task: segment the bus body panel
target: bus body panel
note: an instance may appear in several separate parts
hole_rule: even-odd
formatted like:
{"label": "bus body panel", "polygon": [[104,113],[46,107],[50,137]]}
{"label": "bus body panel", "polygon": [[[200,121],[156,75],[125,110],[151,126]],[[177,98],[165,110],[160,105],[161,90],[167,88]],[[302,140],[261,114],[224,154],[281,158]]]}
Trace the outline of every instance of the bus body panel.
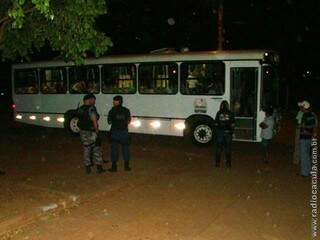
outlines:
{"label": "bus body panel", "polygon": [[[98,64],[96,65],[123,63],[132,63],[137,64],[147,62],[175,62],[180,66],[181,62],[196,61],[203,61],[220,60],[224,62],[225,66],[225,90],[223,95],[182,95],[179,90],[177,94],[171,95],[140,94],[137,87],[137,92],[134,94],[121,94],[124,99],[124,105],[130,109],[134,121],[139,122],[139,126],[129,125],[130,132],[149,134],[183,136],[183,128],[181,124],[192,115],[203,115],[208,117],[214,119],[222,101],[225,100],[230,101],[230,85],[231,77],[230,72],[232,68],[244,68],[249,67],[258,69],[256,104],[257,104],[256,115],[254,118],[255,124],[255,135],[253,139],[237,139],[247,141],[261,141],[259,127],[259,123],[264,119],[264,113],[260,107],[261,89],[261,61],[266,51],[231,51],[229,52],[214,52],[171,54],[156,54],[132,56],[115,56],[98,59],[89,59],[85,61],[87,65]],[[81,105],[84,94],[73,94],[69,93],[63,94],[15,94],[13,91],[13,100],[16,105],[16,120],[20,122],[49,127],[64,127],[63,116],[69,110],[75,110]],[[96,107],[100,115],[99,125],[102,130],[109,130],[110,127],[107,122],[107,116],[109,111],[112,107],[112,99],[116,94],[104,94],[100,91],[97,95]],[[20,69],[53,67],[62,66],[73,66],[73,63],[66,63],[62,61],[47,62],[20,64],[13,66],[13,71]],[[198,101],[203,104],[201,111],[197,108]],[[178,87],[180,90],[180,67],[178,67],[179,75]],[[101,75],[100,77],[100,87],[101,85]]]}

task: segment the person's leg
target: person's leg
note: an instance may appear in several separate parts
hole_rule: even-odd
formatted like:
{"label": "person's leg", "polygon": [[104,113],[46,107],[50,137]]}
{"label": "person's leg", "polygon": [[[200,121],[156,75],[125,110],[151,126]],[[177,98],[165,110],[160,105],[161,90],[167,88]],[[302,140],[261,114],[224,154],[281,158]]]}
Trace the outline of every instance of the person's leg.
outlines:
{"label": "person's leg", "polygon": [[228,133],[225,133],[224,140],[224,148],[226,160],[226,166],[229,168],[231,168],[231,159],[232,143],[232,135]]}
{"label": "person's leg", "polygon": [[109,168],[109,171],[114,172],[118,171],[117,170],[117,163],[119,156],[118,141],[117,134],[116,132],[112,132],[111,135],[111,156],[112,166],[110,170]]}
{"label": "person's leg", "polygon": [[124,162],[124,168],[126,171],[130,171],[132,169],[129,166],[130,157],[129,148],[129,133],[126,131],[122,131],[120,132],[119,133],[119,139],[121,143],[122,155]]}
{"label": "person's leg", "polygon": [[84,165],[86,169],[86,173],[88,173],[88,175],[91,171],[91,165],[92,167],[91,158],[91,151],[92,147],[87,145],[83,145],[83,159]]}
{"label": "person's leg", "polygon": [[96,165],[97,169],[97,173],[102,173],[106,171],[102,166],[103,162],[102,155],[102,151],[100,146],[94,145],[92,151],[93,160]]}
{"label": "person's leg", "polygon": [[268,161],[268,140],[266,139],[262,139],[262,140],[261,144],[262,148],[263,162],[267,163]]}
{"label": "person's leg", "polygon": [[311,140],[309,139],[300,139],[300,174],[303,176],[308,176],[310,175],[311,167]]}
{"label": "person's leg", "polygon": [[299,153],[300,145],[299,147],[300,133],[300,129],[298,128],[296,128],[295,143],[294,150],[293,159],[293,163],[298,165],[299,163],[300,154]]}
{"label": "person's leg", "polygon": [[83,159],[84,165],[88,174],[91,172],[91,167],[92,163],[91,161],[92,153],[92,149],[94,144],[95,138],[94,140],[94,135],[92,135],[92,132],[88,131],[80,131],[80,139],[82,143],[83,147]]}
{"label": "person's leg", "polygon": [[129,162],[130,162],[130,155],[129,148],[129,144],[123,144],[122,147],[122,151],[124,162],[124,167],[126,171],[130,171],[131,170]]}
{"label": "person's leg", "polygon": [[217,132],[216,139],[216,147],[215,162],[215,166],[218,167],[220,166],[221,156],[221,155],[223,148],[223,134],[219,132]]}
{"label": "person's leg", "polygon": [[268,139],[266,145],[266,163],[269,163],[270,159],[270,151],[271,143],[271,139]]}

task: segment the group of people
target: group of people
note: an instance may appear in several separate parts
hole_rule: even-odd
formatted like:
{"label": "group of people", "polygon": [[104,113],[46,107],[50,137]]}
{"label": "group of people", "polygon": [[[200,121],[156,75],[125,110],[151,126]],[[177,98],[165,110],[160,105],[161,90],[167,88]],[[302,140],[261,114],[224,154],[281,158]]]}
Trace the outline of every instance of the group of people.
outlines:
{"label": "group of people", "polygon": [[[102,157],[101,145],[103,136],[99,133],[99,115],[95,106],[96,98],[93,94],[86,94],[83,99],[83,104],[78,110],[77,115],[79,119],[78,124],[80,131],[80,137],[83,147],[83,154],[86,173],[90,174],[92,170],[93,164],[95,164],[97,173],[99,174],[107,171],[103,167],[104,161]],[[108,115],[108,122],[111,126],[110,132],[111,152],[111,159],[112,165],[109,172],[118,172],[117,164],[119,156],[119,146],[121,146],[124,163],[124,171],[130,171],[130,154],[129,149],[130,139],[128,129],[131,119],[130,110],[123,106],[123,97],[118,95],[113,98],[113,106]],[[293,158],[293,162],[300,165],[300,171],[299,175],[306,177],[310,176],[311,168],[311,144],[312,138],[317,136],[317,127],[318,123],[316,115],[312,112],[310,104],[307,100],[298,103],[300,110],[296,117],[296,128],[295,149]],[[215,117],[216,150],[215,155],[215,166],[220,168],[221,156],[223,151],[225,155],[226,168],[231,168],[231,150],[232,140],[235,128],[235,120],[234,113],[230,110],[228,101],[222,101],[220,108]],[[271,108],[265,110],[265,118],[259,125],[261,129],[263,156],[264,161],[268,164],[270,156],[270,147],[274,132],[275,123],[273,109]],[[0,170],[0,175],[6,174]]]}
{"label": "group of people", "polygon": [[[86,94],[83,99],[83,105],[78,110],[77,114],[79,119],[78,126],[80,129],[80,138],[83,145],[84,163],[87,175],[91,173],[93,164],[96,164],[96,172],[100,174],[107,171],[102,166],[105,161],[103,160],[101,147],[102,137],[99,133],[99,123],[98,125],[99,115],[95,106],[96,97],[92,94]],[[129,145],[130,138],[129,137],[128,129],[131,119],[130,111],[126,108],[122,106],[123,100],[122,96],[115,96],[113,99],[113,106],[108,115],[108,123],[111,124],[110,136],[111,146],[111,157],[112,165],[110,169],[107,169],[111,172],[117,172],[117,164],[119,156],[119,146],[121,146],[124,160],[124,171],[130,171],[131,169],[129,163],[130,160]]]}
{"label": "group of people", "polygon": [[[297,115],[296,120],[297,121],[296,128],[296,139],[294,157],[294,163],[299,164],[300,170],[298,176],[309,177],[310,175],[312,165],[311,162],[311,140],[317,136],[317,129],[318,123],[316,114],[312,112],[310,104],[308,101],[303,101],[298,103],[300,110]],[[231,146],[235,125],[234,113],[230,112],[228,101],[223,101],[220,106],[220,110],[217,112],[215,120],[216,140],[215,166],[220,168],[221,154],[223,150],[225,154],[225,160],[227,169],[231,167]],[[273,136],[274,136],[275,120],[274,113],[272,108],[267,108],[265,111],[265,118],[259,125],[261,129],[261,135],[262,141],[261,143],[264,163],[268,163],[270,159],[270,148]]]}
{"label": "group of people", "polygon": [[[230,111],[229,107],[229,103],[226,101],[222,101],[220,108],[216,115],[215,120],[216,147],[215,160],[215,166],[220,168],[221,155],[224,150],[225,155],[226,168],[231,168],[231,146],[234,132],[235,128],[235,120],[234,113]],[[266,164],[269,160],[269,154],[271,142],[273,135],[273,131],[275,123],[273,115],[273,111],[271,107],[265,110],[266,115],[264,120],[259,125],[262,129],[261,133],[262,141],[263,157]]]}

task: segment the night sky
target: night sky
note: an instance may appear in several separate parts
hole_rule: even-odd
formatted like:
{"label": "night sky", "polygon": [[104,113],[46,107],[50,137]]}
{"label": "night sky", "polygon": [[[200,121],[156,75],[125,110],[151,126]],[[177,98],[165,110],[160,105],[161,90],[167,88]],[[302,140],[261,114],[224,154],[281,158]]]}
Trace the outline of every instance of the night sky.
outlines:
{"label": "night sky", "polygon": [[[224,33],[225,40],[224,49],[270,49],[278,51],[281,55],[281,64],[282,86],[289,85],[290,99],[292,103],[299,99],[309,96],[309,100],[314,103],[320,103],[318,96],[320,77],[320,64],[318,60],[320,53],[320,0],[312,0],[301,1],[293,0],[240,0],[224,0]],[[213,50],[217,48],[217,13],[218,5],[216,0],[163,0],[159,1],[151,0],[108,0],[108,14],[99,18],[97,22],[97,27],[111,37],[115,45],[107,54],[138,53],[145,53],[158,48],[167,47],[179,49],[187,47],[191,50]],[[54,55],[47,48],[33,58],[47,59]],[[167,21],[174,18],[174,24],[170,25]],[[2,85],[6,81],[1,79]]]}

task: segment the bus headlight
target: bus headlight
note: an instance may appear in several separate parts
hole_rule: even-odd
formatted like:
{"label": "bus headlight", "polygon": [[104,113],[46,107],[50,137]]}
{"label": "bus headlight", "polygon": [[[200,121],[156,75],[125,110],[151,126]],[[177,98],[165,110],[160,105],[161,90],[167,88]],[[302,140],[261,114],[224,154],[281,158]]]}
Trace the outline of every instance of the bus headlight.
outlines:
{"label": "bus headlight", "polygon": [[181,122],[179,123],[177,123],[173,126],[178,130],[184,130],[186,126],[185,127],[185,123]]}
{"label": "bus headlight", "polygon": [[130,125],[131,125],[136,128],[140,127],[141,125],[141,121],[137,120],[133,120],[135,121],[131,121]]}
{"label": "bus headlight", "polygon": [[48,116],[44,117],[43,116],[43,120],[48,122],[52,119]]}
{"label": "bus headlight", "polygon": [[22,119],[22,115],[18,114],[17,116],[16,114],[16,119],[21,120]]}
{"label": "bus headlight", "polygon": [[65,119],[63,117],[59,117],[58,119],[57,117],[57,121],[61,123],[64,123]]}
{"label": "bus headlight", "polygon": [[28,119],[32,120],[36,120],[36,116],[33,115],[28,117],[30,118]]}
{"label": "bus headlight", "polygon": [[152,121],[150,124],[150,126],[154,128],[155,129],[156,129],[160,128],[161,124],[160,121],[156,120],[157,121]]}

